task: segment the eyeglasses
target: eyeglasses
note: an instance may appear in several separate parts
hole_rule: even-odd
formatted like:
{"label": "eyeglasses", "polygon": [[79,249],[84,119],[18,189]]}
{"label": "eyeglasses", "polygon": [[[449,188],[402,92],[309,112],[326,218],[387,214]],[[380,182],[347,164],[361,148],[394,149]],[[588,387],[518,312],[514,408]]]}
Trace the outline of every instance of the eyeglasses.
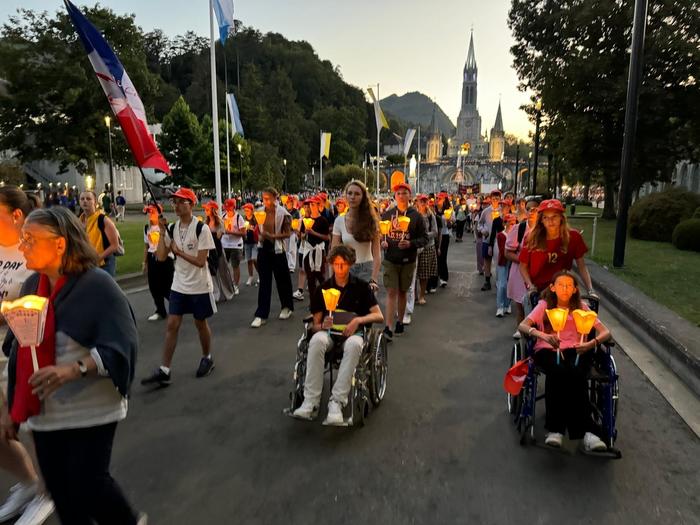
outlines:
{"label": "eyeglasses", "polygon": [[38,241],[44,240],[55,239],[59,237],[58,235],[52,235],[41,237],[36,237],[28,234],[24,234],[20,239],[19,244],[28,248],[32,248]]}

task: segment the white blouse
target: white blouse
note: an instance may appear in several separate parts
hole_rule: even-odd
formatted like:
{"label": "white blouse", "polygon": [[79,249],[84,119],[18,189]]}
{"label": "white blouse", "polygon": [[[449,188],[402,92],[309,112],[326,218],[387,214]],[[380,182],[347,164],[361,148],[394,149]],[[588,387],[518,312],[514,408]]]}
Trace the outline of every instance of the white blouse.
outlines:
{"label": "white blouse", "polygon": [[333,235],[340,236],[343,244],[352,247],[356,253],[356,264],[368,262],[372,262],[373,260],[371,245],[371,241],[363,242],[358,242],[347,230],[345,220],[346,216],[344,215],[336,218],[333,227]]}

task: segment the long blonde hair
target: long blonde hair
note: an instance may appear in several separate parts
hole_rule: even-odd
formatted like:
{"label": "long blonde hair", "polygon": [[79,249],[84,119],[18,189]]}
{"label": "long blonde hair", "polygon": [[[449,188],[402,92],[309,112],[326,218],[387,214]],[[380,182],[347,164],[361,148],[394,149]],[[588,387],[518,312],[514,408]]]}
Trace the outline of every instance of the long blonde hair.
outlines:
{"label": "long blonde hair", "polygon": [[[529,251],[538,250],[547,250],[547,233],[543,221],[543,213],[538,213],[537,222],[528,236],[527,247]],[[568,222],[564,213],[560,213],[561,220],[560,225],[560,231],[561,245],[560,249],[563,254],[567,254],[570,237],[570,229]]]}

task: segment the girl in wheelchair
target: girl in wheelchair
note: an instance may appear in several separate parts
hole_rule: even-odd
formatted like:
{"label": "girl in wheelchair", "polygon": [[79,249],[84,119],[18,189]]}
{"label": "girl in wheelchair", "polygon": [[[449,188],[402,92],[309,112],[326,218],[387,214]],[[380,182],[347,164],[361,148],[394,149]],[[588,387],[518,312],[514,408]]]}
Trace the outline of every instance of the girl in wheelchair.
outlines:
{"label": "girl in wheelchair", "polygon": [[[545,389],[546,423],[547,432],[545,443],[553,447],[561,447],[564,433],[568,430],[570,439],[575,440],[583,438],[583,447],[588,452],[606,451],[606,444],[595,434],[588,400],[587,379],[596,347],[611,338],[608,330],[597,318],[588,341],[581,342],[572,313],[576,309],[590,310],[588,306],[581,298],[576,278],[570,271],[564,270],[556,274],[537,305],[518,327],[522,334],[534,339],[534,362],[546,375]],[[545,310],[556,308],[568,309],[565,327],[557,334],[553,329]]]}

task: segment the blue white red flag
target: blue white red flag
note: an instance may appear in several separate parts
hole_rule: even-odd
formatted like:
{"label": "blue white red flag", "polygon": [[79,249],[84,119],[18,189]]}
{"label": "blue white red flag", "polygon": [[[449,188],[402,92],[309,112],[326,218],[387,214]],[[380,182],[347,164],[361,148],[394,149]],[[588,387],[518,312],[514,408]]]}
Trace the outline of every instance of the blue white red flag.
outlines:
{"label": "blue white red flag", "polygon": [[212,4],[218,23],[221,43],[224,44],[229,34],[233,32],[234,28],[234,8],[232,0],[213,0]]}
{"label": "blue white red flag", "polygon": [[102,35],[69,0],[64,0],[68,13],[88,55],[89,60],[126,137],[137,164],[142,168],[152,168],[170,174],[171,170],[149,132],[144,106],[132,82],[120,61]]}

